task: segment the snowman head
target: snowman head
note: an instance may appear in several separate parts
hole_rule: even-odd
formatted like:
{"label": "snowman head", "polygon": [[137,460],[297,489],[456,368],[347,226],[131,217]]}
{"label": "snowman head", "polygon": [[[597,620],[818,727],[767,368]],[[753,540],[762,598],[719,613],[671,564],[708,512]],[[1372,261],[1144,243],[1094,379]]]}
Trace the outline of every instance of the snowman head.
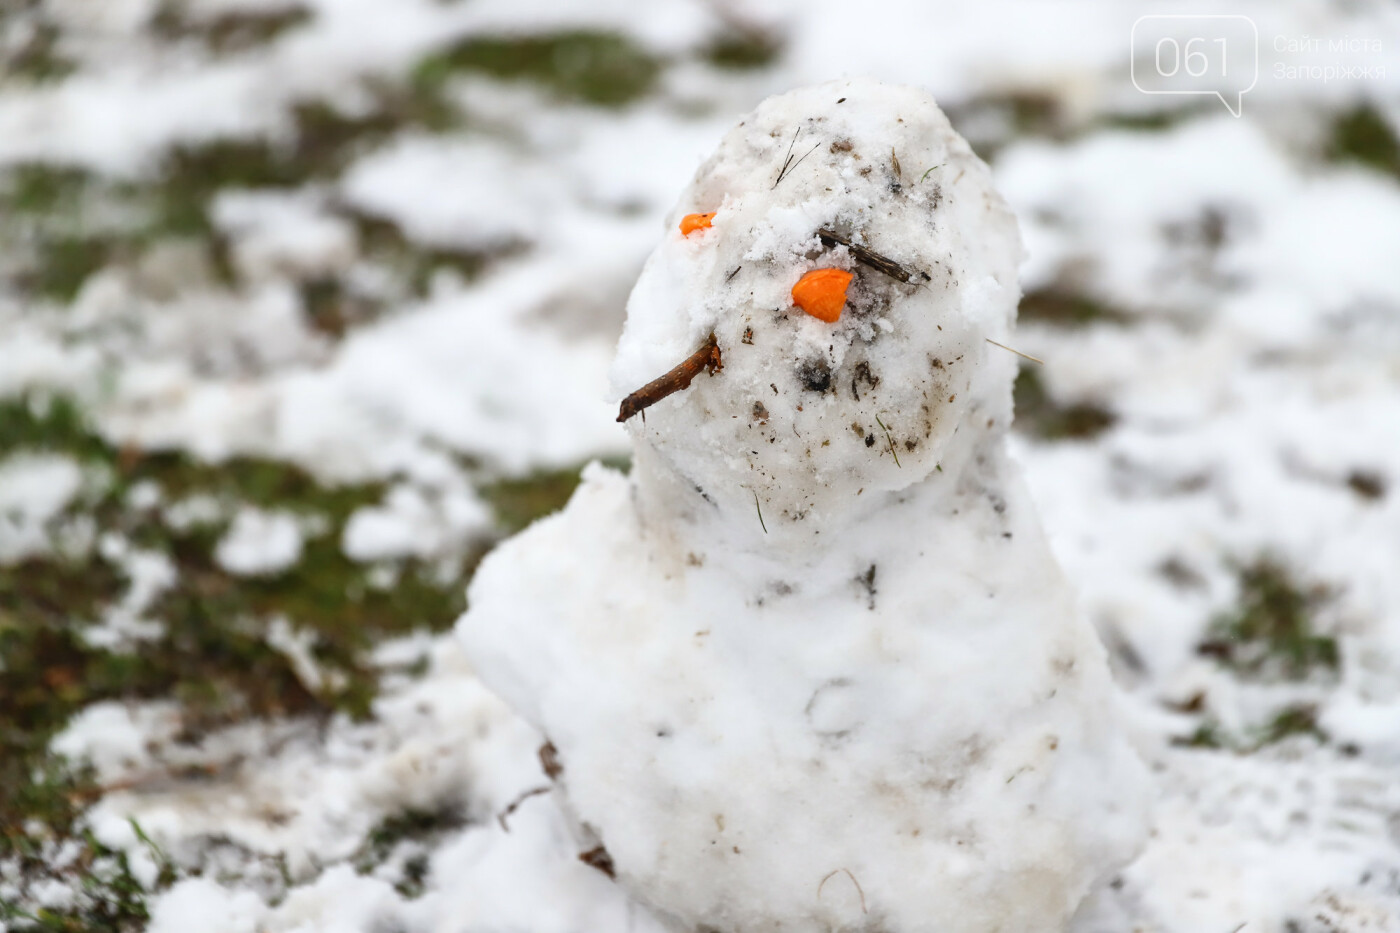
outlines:
{"label": "snowman head", "polygon": [[991,184],[990,174],[926,93],[867,80],[842,80],[770,98],[729,132],[687,188],[632,294],[613,372],[613,390],[622,398],[706,348],[711,336],[720,368],[628,419],[642,480],[664,488],[683,513],[749,527],[756,545],[811,540],[858,515],[883,492],[904,489],[960,462],[981,438],[1006,430],[1015,357],[986,341],[1006,342],[1019,296],[1015,271],[1022,254],[1014,218]]}

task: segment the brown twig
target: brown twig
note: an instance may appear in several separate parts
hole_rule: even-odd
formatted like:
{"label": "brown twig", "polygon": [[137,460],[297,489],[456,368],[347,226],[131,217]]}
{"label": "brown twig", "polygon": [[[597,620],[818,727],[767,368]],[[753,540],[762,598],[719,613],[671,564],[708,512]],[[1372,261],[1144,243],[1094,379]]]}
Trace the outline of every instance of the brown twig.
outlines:
{"label": "brown twig", "polygon": [[702,370],[706,370],[712,375],[722,369],[721,356],[715,336],[711,334],[699,350],[662,376],[628,395],[621,403],[617,421],[624,422],[670,395],[688,388],[692,381]]}
{"label": "brown twig", "polygon": [[816,897],[820,898],[821,892],[823,887],[828,880],[839,873],[845,873],[853,883],[858,893],[861,905],[862,913],[868,913],[867,907],[863,890],[853,873],[848,869],[843,867],[832,871],[825,876],[819,884]]}
{"label": "brown twig", "polygon": [[917,277],[925,282],[931,280],[931,276],[923,271],[909,268],[862,245],[854,243],[848,238],[828,229],[818,229],[817,234],[823,244],[829,247],[840,245],[847,247],[856,260],[866,265],[907,284]]}
{"label": "brown twig", "polygon": [[550,792],[552,788],[548,786],[541,786],[524,791],[501,812],[497,816],[499,824],[505,833],[510,831],[506,821],[524,802],[532,797]]}

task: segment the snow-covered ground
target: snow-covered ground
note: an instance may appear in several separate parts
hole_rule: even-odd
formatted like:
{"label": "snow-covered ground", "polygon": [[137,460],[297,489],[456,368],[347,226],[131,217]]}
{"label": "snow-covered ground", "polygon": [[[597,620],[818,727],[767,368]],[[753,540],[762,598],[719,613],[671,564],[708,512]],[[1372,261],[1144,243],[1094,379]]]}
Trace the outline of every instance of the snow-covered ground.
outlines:
{"label": "snow-covered ground", "polygon": [[[0,865],[0,924],[115,916],[112,925],[160,930],[635,930],[657,925],[577,853],[536,757],[541,740],[477,682],[446,629],[476,556],[516,521],[508,503],[596,458],[627,454],[605,380],[627,293],[676,196],[723,131],[767,94],[851,73],[926,86],[983,156],[1019,217],[1029,254],[1017,348],[1045,360],[1022,368],[1016,448],[1054,547],[1109,652],[1162,798],[1148,850],[1079,917],[1078,933],[1400,930],[1400,187],[1400,12],[1392,3],[1245,3],[1196,10],[1251,16],[1259,33],[1259,77],[1236,120],[1213,98],[1140,95],[1129,78],[1131,26],[1141,15],[1185,11],[1148,3],[721,0],[313,0],[52,0],[0,8],[0,703],[8,757]],[[77,827],[49,820],[34,802],[43,746],[96,770],[64,798],[82,813]],[[353,582],[350,635],[322,581]],[[202,679],[243,699],[207,715]],[[66,421],[67,405],[86,414],[96,434]],[[66,655],[30,633],[63,632]]]}

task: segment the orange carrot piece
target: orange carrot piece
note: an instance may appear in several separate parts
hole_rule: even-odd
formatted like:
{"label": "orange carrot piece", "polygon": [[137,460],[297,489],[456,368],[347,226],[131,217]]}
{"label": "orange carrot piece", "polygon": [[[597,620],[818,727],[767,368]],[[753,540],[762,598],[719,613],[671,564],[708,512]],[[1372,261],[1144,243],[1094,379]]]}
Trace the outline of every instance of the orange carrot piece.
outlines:
{"label": "orange carrot piece", "polygon": [[844,307],[847,289],[854,273],[834,268],[820,268],[805,273],[792,289],[792,296],[795,303],[807,313],[825,322],[833,323],[838,320]]}
{"label": "orange carrot piece", "polygon": [[680,222],[680,230],[684,236],[688,236],[695,231],[710,228],[712,224],[712,220],[717,212],[695,213],[685,215]]}

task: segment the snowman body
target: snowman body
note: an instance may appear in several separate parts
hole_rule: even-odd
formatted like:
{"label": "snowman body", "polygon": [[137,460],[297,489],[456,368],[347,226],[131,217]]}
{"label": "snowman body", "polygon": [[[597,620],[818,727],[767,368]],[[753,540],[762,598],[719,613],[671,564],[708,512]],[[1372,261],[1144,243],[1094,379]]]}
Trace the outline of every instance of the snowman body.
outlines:
{"label": "snowman body", "polygon": [[[1119,732],[1102,646],[1075,607],[1004,444],[1015,358],[986,341],[1006,342],[1017,302],[1017,230],[985,170],[926,94],[867,81],[841,81],[770,99],[733,130],[697,175],[634,291],[614,373],[619,395],[668,369],[714,334],[724,366],[629,422],[636,449],[631,475],[591,466],[567,508],[499,547],[480,567],[459,632],[483,679],[547,736],[555,751],[559,797],[578,825],[580,848],[603,852],[621,884],[681,930],[855,930],[1034,933],[1062,929],[1088,890],[1134,854],[1145,833],[1146,776]],[[856,273],[845,312],[832,324],[792,308],[791,286],[804,271],[829,266]],[[715,211],[712,228],[682,238],[673,222],[688,211]],[[871,252],[894,264],[870,268]]]}

